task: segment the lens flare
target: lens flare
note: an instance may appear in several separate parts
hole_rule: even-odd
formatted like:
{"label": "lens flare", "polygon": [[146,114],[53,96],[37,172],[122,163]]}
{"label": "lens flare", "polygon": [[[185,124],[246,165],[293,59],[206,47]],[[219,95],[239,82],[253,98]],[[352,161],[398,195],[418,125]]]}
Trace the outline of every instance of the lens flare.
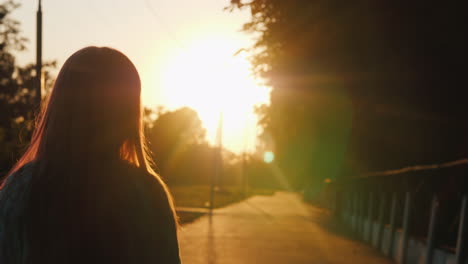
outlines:
{"label": "lens flare", "polygon": [[274,160],[274,153],[270,151],[268,151],[264,153],[264,162],[267,163],[272,163]]}

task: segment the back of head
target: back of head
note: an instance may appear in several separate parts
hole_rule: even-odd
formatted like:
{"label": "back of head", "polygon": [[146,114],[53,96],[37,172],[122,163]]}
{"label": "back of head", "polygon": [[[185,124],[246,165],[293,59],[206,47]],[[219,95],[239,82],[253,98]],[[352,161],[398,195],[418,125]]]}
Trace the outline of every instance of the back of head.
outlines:
{"label": "back of head", "polygon": [[105,160],[115,160],[122,159],[149,170],[144,152],[141,118],[140,94],[141,88],[138,72],[130,60],[123,54],[116,50],[109,48],[87,47],[76,52],[65,62],[60,72],[50,95],[43,106],[37,122],[29,148],[13,168],[10,174],[29,162],[34,161],[39,162],[42,168],[47,164],[61,165],[66,168],[89,166],[98,166]]}
{"label": "back of head", "polygon": [[[37,156],[41,159],[48,157],[53,157],[71,165],[76,162],[81,165],[98,163],[103,159],[114,159],[118,157],[123,148],[140,144],[140,81],[136,68],[126,56],[115,50],[107,48],[88,47],[73,54],[65,63],[59,74],[39,124],[37,139],[32,140],[39,140]],[[124,155],[130,155],[128,150]],[[132,157],[134,163],[136,158]]]}
{"label": "back of head", "polygon": [[13,168],[10,175],[29,162],[34,164],[29,202],[26,212],[27,218],[27,238],[31,247],[30,258],[34,259],[53,260],[46,255],[52,246],[62,245],[61,254],[67,254],[66,249],[77,247],[76,232],[71,231],[79,229],[80,222],[90,222],[89,207],[104,193],[102,189],[106,186],[123,186],[132,173],[138,172],[136,176],[144,176],[152,174],[144,149],[141,119],[140,98],[141,85],[137,70],[130,60],[122,53],[110,48],[87,47],[74,53],[65,63],[60,71],[52,91],[39,116],[30,146],[22,157]]}

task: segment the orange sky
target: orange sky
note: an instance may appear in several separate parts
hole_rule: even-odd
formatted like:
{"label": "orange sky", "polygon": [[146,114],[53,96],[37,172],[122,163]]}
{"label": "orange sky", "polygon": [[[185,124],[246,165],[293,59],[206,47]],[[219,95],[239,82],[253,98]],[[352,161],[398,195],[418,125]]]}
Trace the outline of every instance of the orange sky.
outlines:
{"label": "orange sky", "polygon": [[[239,152],[246,148],[253,150],[257,131],[256,124],[256,117],[253,113],[253,105],[269,102],[269,90],[251,75],[246,53],[233,56],[240,48],[251,46],[252,37],[240,31],[242,24],[249,20],[249,13],[245,11],[230,13],[222,10],[230,2],[226,0],[136,0],[132,1],[118,0],[83,0],[77,1],[43,0],[44,26],[44,60],[57,60],[60,69],[65,59],[76,50],[88,45],[109,46],[119,49],[129,56],[135,63],[141,75],[143,87],[143,101],[146,106],[154,107],[159,105],[169,109],[187,106],[194,108],[199,114],[207,130],[208,139],[213,142],[219,114],[222,110],[224,117],[224,145],[231,150]],[[37,1],[18,1],[23,5],[12,15],[22,23],[23,35],[29,39],[28,51],[17,55],[21,65],[35,60],[35,16]]]}

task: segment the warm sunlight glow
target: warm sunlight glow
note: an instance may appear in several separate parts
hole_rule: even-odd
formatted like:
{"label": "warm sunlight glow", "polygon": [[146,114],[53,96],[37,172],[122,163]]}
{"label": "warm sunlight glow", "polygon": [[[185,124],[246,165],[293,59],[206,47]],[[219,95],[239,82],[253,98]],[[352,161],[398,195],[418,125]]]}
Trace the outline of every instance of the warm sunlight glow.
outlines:
{"label": "warm sunlight glow", "polygon": [[251,66],[244,51],[234,56],[234,53],[243,46],[231,39],[225,39],[207,38],[201,41],[195,41],[188,47],[179,48],[172,57],[168,57],[167,64],[162,70],[160,79],[154,82],[160,84],[165,104],[172,108],[187,106],[197,111],[207,131],[208,141],[214,142],[220,114],[222,111],[224,122],[223,144],[231,150],[238,152],[242,151],[246,148],[252,150],[255,146],[256,126],[257,118],[253,111],[255,106],[269,101],[269,89],[260,85],[254,78],[250,70]]}
{"label": "warm sunlight glow", "polygon": [[264,153],[264,162],[267,163],[272,163],[274,160],[274,153],[270,151],[268,151]]}
{"label": "warm sunlight glow", "polygon": [[[213,144],[221,109],[224,113],[223,146],[238,153],[245,149],[254,150],[257,118],[253,111],[253,105],[263,103],[269,103],[269,90],[261,85],[251,76],[249,63],[245,52],[232,56],[241,48],[251,47],[255,41],[254,35],[242,31],[242,25],[250,21],[251,13],[246,9],[228,13],[224,8],[229,5],[229,1],[209,0],[198,1],[186,0],[173,1],[169,0],[156,1],[152,0],[138,1],[137,5],[130,1],[98,0],[76,1],[43,0],[44,18],[44,61],[57,61],[57,69],[48,68],[54,77],[70,54],[88,45],[101,46],[109,46],[120,50],[132,60],[140,73],[142,88],[142,101],[145,107],[155,109],[160,106],[167,110],[173,110],[185,106],[191,107],[198,112],[207,131],[207,137]],[[35,39],[37,1],[17,1],[23,3],[14,13],[14,18],[21,22],[21,35],[31,40]],[[25,65],[35,61],[35,51],[33,43],[27,43],[28,49],[17,53],[17,61],[21,64]],[[74,10],[74,12],[64,12],[64,10]]]}

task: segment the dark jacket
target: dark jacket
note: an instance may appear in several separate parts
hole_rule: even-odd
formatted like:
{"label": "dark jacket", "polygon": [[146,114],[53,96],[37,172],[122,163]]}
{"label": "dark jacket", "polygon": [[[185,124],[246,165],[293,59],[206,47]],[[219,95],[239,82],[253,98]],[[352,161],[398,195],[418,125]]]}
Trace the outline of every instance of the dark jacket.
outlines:
{"label": "dark jacket", "polygon": [[[168,200],[168,196],[161,183],[152,176],[128,165],[110,173],[118,173],[121,180],[109,181],[99,186],[99,192],[88,195],[90,201],[81,215],[76,220],[72,219],[66,227],[56,228],[52,225],[48,227],[53,235],[42,238],[39,253],[32,257],[27,228],[28,210],[34,168],[33,164],[28,164],[9,177],[0,193],[0,263],[10,264],[29,263],[112,263],[159,263],[176,264],[180,263],[177,235],[177,225]],[[60,226],[60,222],[56,222],[54,226]],[[55,234],[58,229],[60,234]]]}

